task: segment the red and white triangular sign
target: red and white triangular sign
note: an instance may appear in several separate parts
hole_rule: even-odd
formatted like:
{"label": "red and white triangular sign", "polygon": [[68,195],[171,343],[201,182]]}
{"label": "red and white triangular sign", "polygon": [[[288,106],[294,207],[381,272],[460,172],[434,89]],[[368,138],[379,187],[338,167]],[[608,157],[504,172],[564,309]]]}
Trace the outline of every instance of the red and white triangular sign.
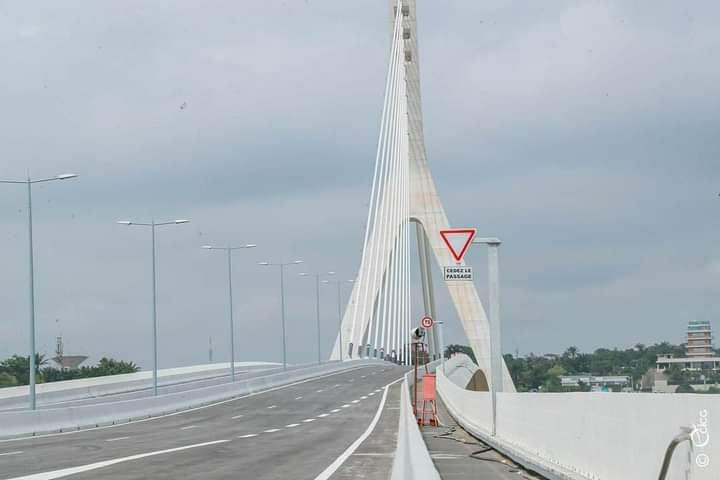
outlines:
{"label": "red and white triangular sign", "polygon": [[464,228],[462,229],[453,229],[441,230],[440,234],[454,258],[457,262],[461,262],[464,255],[476,234],[476,229],[472,228]]}

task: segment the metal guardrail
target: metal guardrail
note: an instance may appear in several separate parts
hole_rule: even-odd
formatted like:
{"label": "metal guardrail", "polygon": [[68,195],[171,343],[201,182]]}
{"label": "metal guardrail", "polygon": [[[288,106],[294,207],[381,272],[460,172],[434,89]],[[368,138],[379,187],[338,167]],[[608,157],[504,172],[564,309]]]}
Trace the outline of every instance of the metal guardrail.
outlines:
{"label": "metal guardrail", "polygon": [[666,450],[658,479],[661,480],[665,480],[671,463],[674,452],[678,445],[685,441],[691,442],[691,429],[683,426],[682,432],[675,436],[671,441]]}

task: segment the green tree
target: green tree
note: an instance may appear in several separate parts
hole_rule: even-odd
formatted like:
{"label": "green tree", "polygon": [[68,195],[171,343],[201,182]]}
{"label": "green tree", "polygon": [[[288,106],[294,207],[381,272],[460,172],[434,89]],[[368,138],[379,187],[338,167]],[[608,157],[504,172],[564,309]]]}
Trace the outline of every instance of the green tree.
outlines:
{"label": "green tree", "polygon": [[694,393],[695,391],[692,386],[691,387],[688,383],[684,383],[677,386],[679,387],[677,388],[675,393]]}
{"label": "green tree", "polygon": [[15,386],[19,383],[15,377],[5,372],[0,372],[0,388],[4,387],[8,387]]}
{"label": "green tree", "polygon": [[453,354],[460,353],[468,355],[474,363],[477,363],[474,353],[471,347],[463,345],[455,344],[451,344],[446,347],[444,352],[445,358],[450,358]]}

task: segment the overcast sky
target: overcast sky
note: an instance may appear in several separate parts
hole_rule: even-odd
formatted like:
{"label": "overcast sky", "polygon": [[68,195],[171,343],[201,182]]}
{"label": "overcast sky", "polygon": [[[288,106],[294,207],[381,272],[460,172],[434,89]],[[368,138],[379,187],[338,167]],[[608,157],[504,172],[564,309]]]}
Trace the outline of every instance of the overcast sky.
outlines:
{"label": "overcast sky", "polygon": [[[203,243],[257,243],[260,247],[234,255],[239,359],[280,360],[279,279],[277,270],[257,266],[257,261],[305,259],[305,267],[288,269],[286,283],[290,362],[312,361],[314,354],[314,284],[297,272],[336,270],[344,278],[354,278],[358,267],[382,102],[389,36],[387,0],[177,1],[88,2],[0,2],[0,179],[78,172],[80,179],[36,186],[34,193],[38,349],[51,355],[57,334],[64,335],[67,353],[130,359],[148,368],[151,356],[150,231],[117,225],[115,220],[192,219],[191,224],[158,229],[158,279],[161,367],[207,362],[209,336],[214,338],[216,360],[228,359],[225,259],[221,253],[201,250]],[[501,237],[503,344],[505,352],[559,352],[571,344],[584,350],[662,341],[681,342],[688,319],[710,320],[720,330],[720,62],[719,5],[714,1],[543,1],[418,0],[420,51],[428,157],[449,218],[457,226],[477,226],[481,234]],[[27,235],[25,193],[22,186],[0,185],[0,357],[28,351]],[[334,289],[322,287],[323,351],[329,351],[338,317]],[[447,321],[447,342],[466,342],[443,286],[439,290],[440,315]],[[484,250],[470,252],[482,298],[486,295]]]}

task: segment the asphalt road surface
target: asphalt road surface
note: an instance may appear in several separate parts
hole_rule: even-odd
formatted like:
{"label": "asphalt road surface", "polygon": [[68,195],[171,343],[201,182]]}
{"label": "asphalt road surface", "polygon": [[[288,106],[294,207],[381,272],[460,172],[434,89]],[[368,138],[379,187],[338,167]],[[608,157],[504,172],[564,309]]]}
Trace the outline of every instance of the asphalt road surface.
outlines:
{"label": "asphalt road surface", "polygon": [[201,408],[153,419],[110,427],[24,439],[0,441],[0,479],[50,480],[57,478],[88,479],[170,479],[191,478],[214,479],[314,479],[324,472],[325,478],[334,478],[333,463],[341,471],[348,448],[363,437],[382,415],[381,406],[387,406],[388,385],[400,379],[405,369],[390,364],[362,367],[313,379]]}

